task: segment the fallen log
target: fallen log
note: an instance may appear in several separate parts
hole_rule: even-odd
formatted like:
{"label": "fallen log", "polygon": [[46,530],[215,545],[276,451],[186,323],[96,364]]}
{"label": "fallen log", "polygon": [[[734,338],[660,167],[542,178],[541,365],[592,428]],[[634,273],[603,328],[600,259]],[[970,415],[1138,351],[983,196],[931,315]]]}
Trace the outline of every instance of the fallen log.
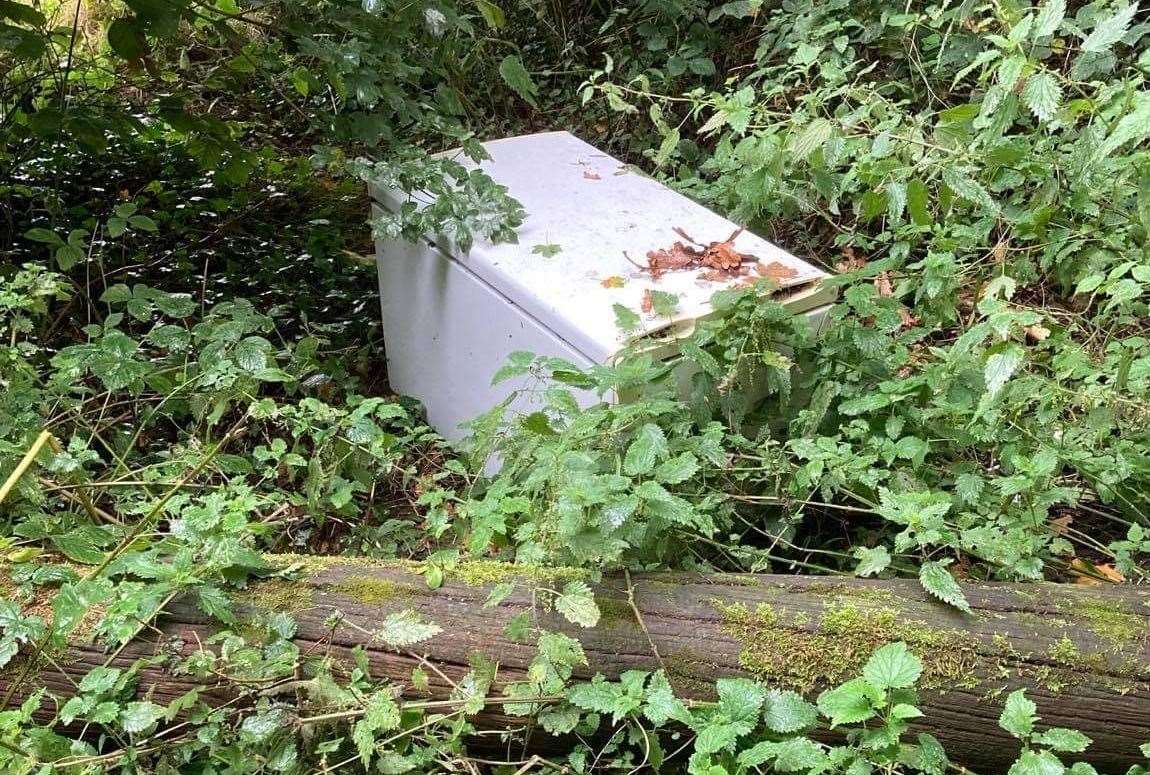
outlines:
{"label": "fallen log", "polygon": [[[708,700],[717,677],[747,676],[812,694],[854,676],[872,651],[885,643],[904,640],[924,663],[919,705],[926,714],[918,728],[938,736],[953,759],[984,773],[1003,771],[1020,746],[996,725],[1006,692],[1022,687],[1037,702],[1043,725],[1078,728],[1095,742],[1082,757],[1104,772],[1120,773],[1140,758],[1138,744],[1150,741],[1150,588],[1040,584],[963,584],[974,613],[968,615],[931,600],[916,582],[768,575],[709,575],[666,573],[604,579],[595,589],[603,617],[597,627],[584,630],[532,605],[537,587],[557,588],[578,574],[570,569],[524,569],[496,563],[468,563],[451,572],[443,586],[432,591],[411,565],[379,564],[341,558],[277,558],[277,563],[296,563],[298,580],[274,579],[258,582],[241,597],[243,612],[285,611],[296,617],[300,649],[349,659],[353,647],[364,646],[374,675],[407,684],[421,656],[453,681],[467,672],[471,656],[481,653],[498,662],[500,683],[522,679],[535,651],[531,645],[512,642],[503,633],[510,618],[524,611],[534,611],[537,625],[574,636],[582,642],[590,666],[575,675],[585,679],[598,672],[613,678],[626,669],[665,669],[679,695]],[[190,654],[219,627],[188,601],[175,601],[154,628],[115,656],[113,664],[126,666],[138,658],[178,648]],[[412,655],[390,650],[367,635],[387,614],[411,608],[444,630]],[[101,647],[78,643],[30,683],[66,697],[83,674],[109,657]],[[178,697],[196,684],[157,667],[144,668],[139,691],[160,702]],[[502,715],[499,703],[490,703],[476,723],[489,728],[525,723]],[[482,607],[493,583],[517,581],[516,591],[496,606]],[[10,667],[0,675],[0,692],[6,694],[16,672]],[[448,682],[432,674],[431,695],[446,694]],[[344,623],[332,628],[332,615],[338,612]],[[10,701],[19,702],[27,692],[20,690]]]}

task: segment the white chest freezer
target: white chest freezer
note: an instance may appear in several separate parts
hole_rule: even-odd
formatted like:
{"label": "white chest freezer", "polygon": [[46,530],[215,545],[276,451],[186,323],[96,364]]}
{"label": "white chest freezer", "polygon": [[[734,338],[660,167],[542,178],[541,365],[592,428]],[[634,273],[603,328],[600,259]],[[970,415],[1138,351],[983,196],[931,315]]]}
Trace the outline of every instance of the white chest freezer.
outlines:
{"label": "white chest freezer", "polygon": [[[737,225],[565,132],[549,132],[485,142],[490,159],[478,165],[523,205],[528,215],[515,244],[477,242],[465,253],[430,235],[425,241],[379,240],[376,249],[388,372],[392,389],[424,401],[430,425],[449,440],[464,436],[461,426],[525,386],[522,380],[491,385],[492,375],[516,350],[563,358],[580,367],[609,362],[634,337],[680,330],[712,312],[710,300],[714,292],[747,280],[739,277],[719,277],[703,268],[667,272],[657,279],[632,263],[647,264],[647,253],[683,240],[675,227],[702,243],[727,240]],[[746,230],[735,239],[733,247],[768,267],[774,264],[787,304],[817,323],[834,297],[818,284],[827,274]],[[679,302],[673,318],[640,312],[649,289],[675,294]],[[616,303],[642,314],[643,329],[625,334],[616,326]],[[407,200],[404,194],[372,187],[373,206],[395,211]],[[530,391],[522,391],[512,408],[535,412]],[[577,398],[589,404],[601,399],[588,393]]]}

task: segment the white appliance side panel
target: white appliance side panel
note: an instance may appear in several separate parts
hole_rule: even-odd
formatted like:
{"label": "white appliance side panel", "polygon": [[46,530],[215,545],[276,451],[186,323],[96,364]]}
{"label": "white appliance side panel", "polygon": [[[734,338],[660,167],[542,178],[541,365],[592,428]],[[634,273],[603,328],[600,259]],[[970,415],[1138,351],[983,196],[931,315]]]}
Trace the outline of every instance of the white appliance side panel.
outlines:
{"label": "white appliance side panel", "polygon": [[[460,425],[491,409],[518,389],[521,393],[510,406],[514,412],[530,413],[542,407],[539,382],[530,378],[511,379],[492,387],[491,378],[512,352],[522,350],[538,355],[564,358],[582,369],[593,365],[589,359],[430,244],[387,240],[377,242],[377,260],[389,380],[392,390],[421,399],[426,407],[429,424],[447,439],[458,440],[467,435]],[[581,406],[589,406],[601,400],[593,392],[572,390]]]}

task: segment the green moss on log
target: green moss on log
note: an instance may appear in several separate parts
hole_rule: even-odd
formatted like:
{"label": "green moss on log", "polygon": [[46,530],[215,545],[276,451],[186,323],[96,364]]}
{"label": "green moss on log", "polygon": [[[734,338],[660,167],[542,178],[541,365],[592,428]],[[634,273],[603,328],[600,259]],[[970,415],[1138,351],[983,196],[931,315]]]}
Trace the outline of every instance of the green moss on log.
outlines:
{"label": "green moss on log", "polygon": [[769,604],[761,604],[752,612],[744,604],[729,605],[715,601],[714,606],[723,615],[723,631],[740,642],[740,665],[755,677],[804,692],[840,683],[856,675],[873,650],[890,642],[903,641],[922,658],[924,665],[923,688],[934,689],[970,687],[979,683],[975,672],[979,658],[968,635],[960,631],[934,628],[922,622],[902,620],[894,608],[861,605],[839,597],[828,602],[817,625],[785,619]]}
{"label": "green moss on log", "polygon": [[239,591],[235,594],[235,600],[243,606],[265,613],[296,613],[314,607],[314,591],[303,582],[294,582],[282,579],[268,579],[253,583],[247,589]]}
{"label": "green moss on log", "polygon": [[346,579],[330,587],[330,591],[350,597],[366,605],[379,606],[398,601],[409,601],[416,597],[431,594],[431,590],[424,586],[368,577]]}
{"label": "green moss on log", "polygon": [[1084,619],[1089,629],[1101,638],[1105,639],[1118,649],[1129,646],[1147,637],[1149,629],[1145,617],[1135,614],[1118,602],[1089,601],[1063,605],[1065,609]]}

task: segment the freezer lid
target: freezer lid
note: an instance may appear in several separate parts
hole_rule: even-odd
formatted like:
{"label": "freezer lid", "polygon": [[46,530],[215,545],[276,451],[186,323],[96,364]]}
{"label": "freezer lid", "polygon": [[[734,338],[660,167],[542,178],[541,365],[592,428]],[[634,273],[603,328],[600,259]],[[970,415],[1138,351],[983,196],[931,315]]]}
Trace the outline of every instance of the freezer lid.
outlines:
{"label": "freezer lid", "polygon": [[[748,277],[707,279],[705,269],[667,272],[657,279],[634,264],[647,265],[647,251],[670,248],[675,241],[684,241],[677,228],[702,244],[725,240],[737,229],[737,225],[568,133],[548,132],[491,141],[483,144],[491,158],[478,165],[457,152],[458,161],[470,167],[479,166],[523,205],[528,215],[514,244],[477,241],[467,253],[435,237],[428,237],[453,258],[593,360],[606,362],[631,338],[676,328],[712,313],[710,299],[716,291],[748,282]],[[765,272],[780,284],[779,298],[799,312],[827,303],[834,294],[817,282],[829,275],[756,235],[744,230],[734,241],[736,251],[755,256],[759,264],[748,264],[751,278]],[[642,311],[647,290],[676,294],[679,303],[672,319]],[[616,325],[615,303],[642,315],[643,330],[623,334]],[[402,203],[401,194],[372,188],[373,197],[394,211]]]}

